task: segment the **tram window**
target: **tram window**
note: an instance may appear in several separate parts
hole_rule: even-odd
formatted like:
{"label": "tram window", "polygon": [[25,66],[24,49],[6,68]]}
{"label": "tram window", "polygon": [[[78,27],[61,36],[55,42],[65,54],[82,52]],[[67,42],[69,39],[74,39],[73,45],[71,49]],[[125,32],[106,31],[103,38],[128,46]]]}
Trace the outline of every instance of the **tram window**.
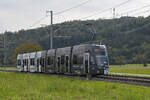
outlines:
{"label": "tram window", "polygon": [[23,66],[24,64],[24,59],[23,61]]}
{"label": "tram window", "polygon": [[83,57],[81,56],[80,57],[79,56],[77,60],[79,61],[76,63],[80,64],[83,64]]}
{"label": "tram window", "polygon": [[18,60],[17,63],[17,65],[21,65],[19,63],[20,60]]}
{"label": "tram window", "polygon": [[30,59],[30,65],[32,65],[32,59]]}
{"label": "tram window", "polygon": [[60,67],[60,57],[58,57],[57,60],[58,67]]}
{"label": "tram window", "polygon": [[27,61],[29,60],[25,59],[25,65],[29,64],[28,63]]}
{"label": "tram window", "polygon": [[23,65],[26,65],[26,60],[23,60]]}
{"label": "tram window", "polygon": [[30,65],[34,65],[34,59],[30,59]]}
{"label": "tram window", "polygon": [[73,55],[73,64],[77,64],[77,55]]}
{"label": "tram window", "polygon": [[28,59],[26,59],[26,65],[28,65]]}
{"label": "tram window", "polygon": [[97,55],[106,55],[106,53],[104,49],[96,49],[94,50]]}
{"label": "tram window", "polygon": [[32,59],[30,59],[30,65],[32,65]]}
{"label": "tram window", "polygon": [[65,60],[65,56],[61,56],[61,65],[63,65]]}
{"label": "tram window", "polygon": [[51,63],[50,59],[52,58],[50,57],[48,57],[47,60],[47,65],[50,65]]}
{"label": "tram window", "polygon": [[40,58],[40,65],[42,65],[42,58]]}
{"label": "tram window", "polygon": [[24,65],[26,65],[26,58],[24,61]]}
{"label": "tram window", "polygon": [[18,66],[22,65],[21,64],[21,60],[18,60]]}
{"label": "tram window", "polygon": [[43,65],[43,58],[41,58],[41,65]]}
{"label": "tram window", "polygon": [[42,65],[45,66],[45,58],[43,58],[42,61]]}
{"label": "tram window", "polygon": [[34,58],[33,60],[33,65],[35,65]]}
{"label": "tram window", "polygon": [[69,58],[70,57],[66,56],[66,66],[70,65],[69,64]]}
{"label": "tram window", "polygon": [[50,63],[52,66],[53,62],[54,56],[52,56],[50,60]]}
{"label": "tram window", "polygon": [[39,65],[39,59],[37,59],[37,65]]}

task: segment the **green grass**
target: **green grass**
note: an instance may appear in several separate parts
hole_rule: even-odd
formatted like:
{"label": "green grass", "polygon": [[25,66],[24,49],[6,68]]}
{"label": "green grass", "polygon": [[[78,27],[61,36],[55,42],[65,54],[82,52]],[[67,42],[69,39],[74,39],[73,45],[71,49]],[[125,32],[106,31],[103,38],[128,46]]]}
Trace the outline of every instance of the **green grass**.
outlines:
{"label": "green grass", "polygon": [[0,69],[4,69],[11,70],[17,70],[17,68],[15,67],[0,67]]}
{"label": "green grass", "polygon": [[110,72],[115,73],[126,73],[139,74],[150,74],[150,65],[149,63],[147,67],[143,67],[143,65],[141,64],[128,64],[126,65],[121,65],[123,66],[117,65],[111,65],[110,68]]}
{"label": "green grass", "polygon": [[79,79],[65,78],[56,76],[38,75],[28,74],[12,73],[4,72],[0,72],[0,100],[150,100],[150,88],[141,86],[130,85],[115,83],[103,82],[97,81],[77,80]]}

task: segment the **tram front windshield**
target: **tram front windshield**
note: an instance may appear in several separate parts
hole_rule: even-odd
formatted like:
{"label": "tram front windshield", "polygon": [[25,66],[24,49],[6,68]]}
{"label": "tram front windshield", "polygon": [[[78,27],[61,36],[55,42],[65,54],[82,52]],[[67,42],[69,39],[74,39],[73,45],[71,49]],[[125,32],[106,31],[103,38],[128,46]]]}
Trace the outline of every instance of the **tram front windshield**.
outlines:
{"label": "tram front windshield", "polygon": [[97,65],[102,66],[104,66],[105,63],[107,63],[107,59],[105,50],[103,49],[95,49],[96,57],[96,59]]}

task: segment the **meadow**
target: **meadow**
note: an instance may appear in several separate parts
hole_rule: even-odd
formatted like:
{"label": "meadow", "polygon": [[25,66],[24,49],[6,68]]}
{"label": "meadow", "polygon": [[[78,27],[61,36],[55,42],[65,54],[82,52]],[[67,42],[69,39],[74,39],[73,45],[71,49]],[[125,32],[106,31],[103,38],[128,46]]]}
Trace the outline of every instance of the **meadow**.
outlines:
{"label": "meadow", "polygon": [[110,68],[110,72],[113,73],[125,73],[138,74],[150,74],[150,64],[147,65],[149,66],[145,67],[141,64],[127,64],[125,65],[120,65],[122,66],[118,65],[111,65]]}
{"label": "meadow", "polygon": [[150,100],[150,88],[148,87],[139,86],[122,84],[116,83],[105,82],[97,81],[92,81],[76,79],[71,78],[67,78],[59,76],[38,75],[32,74],[14,73],[4,72],[0,72],[0,100]]}
{"label": "meadow", "polygon": [[15,67],[0,67],[0,69],[5,70],[3,69],[10,70],[17,70],[17,68]]}

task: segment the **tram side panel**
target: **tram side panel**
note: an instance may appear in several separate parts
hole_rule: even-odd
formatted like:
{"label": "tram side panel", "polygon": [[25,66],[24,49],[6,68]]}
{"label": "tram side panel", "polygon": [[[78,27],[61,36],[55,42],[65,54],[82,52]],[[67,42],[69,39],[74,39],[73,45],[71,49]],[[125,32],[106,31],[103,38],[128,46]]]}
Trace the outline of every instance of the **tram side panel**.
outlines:
{"label": "tram side panel", "polygon": [[18,71],[23,71],[23,54],[18,54],[17,59],[17,67]]}
{"label": "tram side panel", "polygon": [[80,75],[82,75],[86,74],[84,63],[84,55],[86,47],[86,45],[77,45],[79,46],[74,46],[72,52],[72,73]]}
{"label": "tram side panel", "polygon": [[36,52],[35,60],[36,72],[41,72],[41,65],[40,61],[41,57],[41,51],[37,51],[39,52]]}
{"label": "tram side panel", "polygon": [[57,73],[70,73],[70,65],[71,67],[70,62],[71,48],[72,47],[67,47],[65,48],[60,48],[56,50],[56,69]]}
{"label": "tram side panel", "polygon": [[55,73],[55,52],[56,50],[54,48],[53,50],[48,50],[47,53],[46,61],[47,59],[46,67],[47,68],[45,68],[48,73]]}
{"label": "tram side panel", "polygon": [[25,53],[24,55],[23,53],[23,71],[26,72],[30,71],[30,57],[29,59],[30,54],[29,53]]}
{"label": "tram side panel", "polygon": [[41,72],[46,72],[46,67],[47,63],[46,59],[47,55],[47,51],[45,50],[46,51],[42,51],[41,54],[40,65],[41,63]]}
{"label": "tram side panel", "polygon": [[30,72],[36,72],[36,52],[33,52],[29,54],[30,56],[30,64],[29,62],[30,70],[29,68]]}

